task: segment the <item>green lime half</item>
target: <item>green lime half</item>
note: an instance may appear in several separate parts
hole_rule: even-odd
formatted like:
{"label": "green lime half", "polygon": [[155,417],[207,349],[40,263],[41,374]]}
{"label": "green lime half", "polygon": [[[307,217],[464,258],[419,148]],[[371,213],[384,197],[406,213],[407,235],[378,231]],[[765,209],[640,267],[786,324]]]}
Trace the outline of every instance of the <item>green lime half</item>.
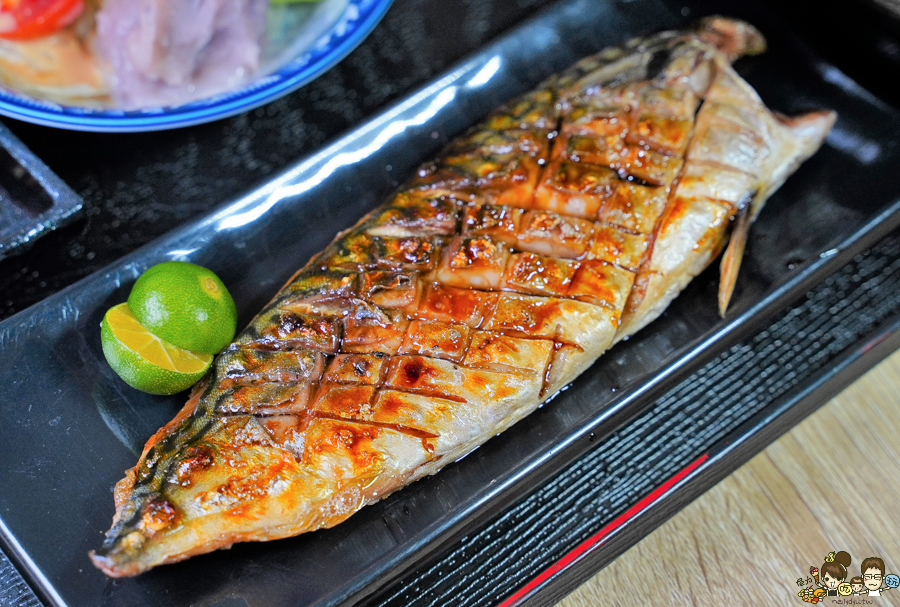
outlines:
{"label": "green lime half", "polygon": [[214,354],[220,351],[232,341],[238,320],[234,301],[223,283],[212,271],[194,264],[183,262],[164,262],[150,268],[138,278],[128,298],[128,305],[137,320],[152,333],[174,345],[194,352]]}
{"label": "green lime half", "polygon": [[126,302],[109,309],[101,323],[101,341],[104,354],[112,369],[129,385],[139,390],[153,394],[168,395],[180,392],[192,386],[204,375],[211,365],[213,358],[212,354],[197,354],[167,343],[143,327],[132,314]]}

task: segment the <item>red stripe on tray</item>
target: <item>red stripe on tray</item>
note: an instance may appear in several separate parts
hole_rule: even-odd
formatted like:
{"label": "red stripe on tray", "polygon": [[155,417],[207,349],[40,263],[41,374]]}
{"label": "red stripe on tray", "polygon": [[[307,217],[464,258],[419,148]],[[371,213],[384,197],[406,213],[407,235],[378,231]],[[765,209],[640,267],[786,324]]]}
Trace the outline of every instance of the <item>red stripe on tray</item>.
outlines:
{"label": "red stripe on tray", "polygon": [[671,488],[686,477],[708,459],[708,454],[704,454],[681,470],[591,537],[566,554],[555,563],[546,569],[518,591],[503,602],[497,607],[511,607],[517,604],[534,590],[556,574],[565,569],[594,547],[603,543],[606,538],[656,501]]}

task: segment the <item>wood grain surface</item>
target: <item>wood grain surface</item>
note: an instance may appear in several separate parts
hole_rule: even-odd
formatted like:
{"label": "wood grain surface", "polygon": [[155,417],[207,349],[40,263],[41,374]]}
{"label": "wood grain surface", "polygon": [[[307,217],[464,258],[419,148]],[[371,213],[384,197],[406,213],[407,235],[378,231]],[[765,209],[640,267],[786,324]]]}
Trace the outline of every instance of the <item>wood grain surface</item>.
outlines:
{"label": "wood grain surface", "polygon": [[[897,352],[717,485],[561,601],[556,607],[685,605],[721,607],[740,604],[807,605],[798,596],[798,578],[808,579],[810,565],[820,569],[829,551],[847,551],[852,557],[847,579],[860,575],[861,560],[874,555],[883,559],[888,573],[900,573],[900,352]],[[900,589],[884,590],[881,597],[852,596],[823,599],[819,604],[900,605]]]}

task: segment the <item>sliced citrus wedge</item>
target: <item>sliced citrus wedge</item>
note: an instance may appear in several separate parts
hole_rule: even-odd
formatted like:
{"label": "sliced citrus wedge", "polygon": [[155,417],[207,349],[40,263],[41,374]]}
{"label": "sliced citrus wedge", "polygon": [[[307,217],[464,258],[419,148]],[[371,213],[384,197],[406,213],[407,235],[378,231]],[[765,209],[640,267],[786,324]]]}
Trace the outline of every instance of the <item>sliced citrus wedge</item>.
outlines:
{"label": "sliced citrus wedge", "polygon": [[185,390],[198,381],[210,367],[214,356],[207,354],[198,354],[175,346],[161,339],[142,326],[133,315],[126,302],[109,309],[101,323],[101,342],[104,354],[112,369],[129,385],[139,390],[153,394],[169,395]]}

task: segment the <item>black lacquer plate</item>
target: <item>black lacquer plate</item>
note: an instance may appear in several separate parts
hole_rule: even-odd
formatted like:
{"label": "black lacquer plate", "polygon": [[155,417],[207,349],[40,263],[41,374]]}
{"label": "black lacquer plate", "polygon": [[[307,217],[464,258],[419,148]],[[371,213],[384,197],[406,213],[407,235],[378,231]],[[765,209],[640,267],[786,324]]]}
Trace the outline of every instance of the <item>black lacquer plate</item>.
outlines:
{"label": "black lacquer plate", "polygon": [[147,266],[168,259],[187,259],[214,269],[231,289],[245,323],[313,253],[383,199],[421,162],[495,106],[584,55],[626,38],[683,23],[678,4],[575,0],[558,3],[427,86],[262,187],[196,223],[186,226],[0,324],[0,415],[0,532],[5,548],[47,603],[62,605],[344,605],[368,595],[466,529],[506,505],[652,403],[654,396],[765,322],[797,296],[900,223],[900,151],[891,139],[900,129],[900,115],[803,47],[789,32],[747,3],[746,15],[770,38],[769,53],[739,62],[738,68],[771,107],[789,114],[827,106],[841,116],[824,149],[800,169],[771,200],[755,226],[731,310],[725,321],[716,314],[715,272],[702,274],[656,323],[613,350],[548,405],[464,459],[366,509],[336,528],[276,542],[246,545],[157,569],[134,579],[108,580],[90,565],[85,553],[99,545],[113,511],[112,488],[152,433],[175,414],[184,398],[157,398],[135,392],[119,381],[101,358],[98,324],[107,307],[125,300],[133,280]]}

